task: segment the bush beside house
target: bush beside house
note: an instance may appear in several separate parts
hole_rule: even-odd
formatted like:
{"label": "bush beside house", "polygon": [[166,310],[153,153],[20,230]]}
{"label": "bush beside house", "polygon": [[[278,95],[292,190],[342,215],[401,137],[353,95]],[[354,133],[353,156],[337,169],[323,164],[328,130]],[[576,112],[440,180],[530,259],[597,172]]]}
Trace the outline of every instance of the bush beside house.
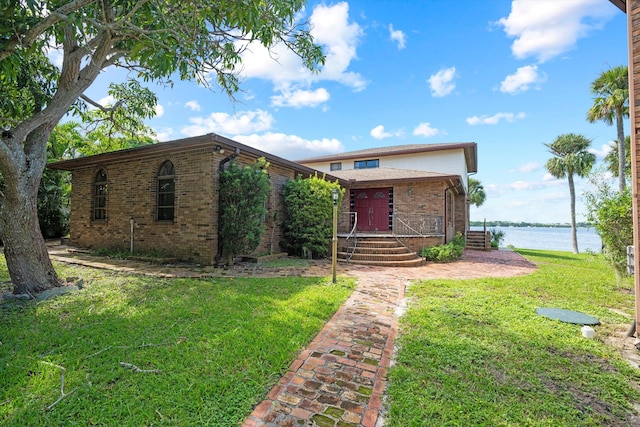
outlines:
{"label": "bush beside house", "polygon": [[281,245],[290,255],[305,256],[309,254],[315,258],[325,257],[328,253],[332,234],[332,224],[333,206],[332,193],[334,189],[338,189],[341,201],[344,190],[342,190],[337,182],[333,183],[315,175],[305,179],[300,176],[288,181],[283,188],[283,199],[286,218],[283,224],[284,233]]}
{"label": "bush beside house", "polygon": [[448,243],[441,245],[426,247],[420,251],[420,256],[424,257],[428,261],[445,263],[446,262],[451,262],[459,259],[463,253],[465,245],[465,240],[461,233],[457,233],[455,237]]}

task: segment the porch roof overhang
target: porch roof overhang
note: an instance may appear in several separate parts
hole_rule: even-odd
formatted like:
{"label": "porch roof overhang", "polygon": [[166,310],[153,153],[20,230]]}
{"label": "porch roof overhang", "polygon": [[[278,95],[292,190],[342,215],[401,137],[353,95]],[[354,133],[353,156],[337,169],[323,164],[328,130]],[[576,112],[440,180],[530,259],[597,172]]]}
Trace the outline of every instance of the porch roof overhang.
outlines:
{"label": "porch roof overhang", "polygon": [[348,187],[355,188],[374,185],[392,185],[396,183],[413,183],[429,181],[442,181],[446,182],[447,186],[452,189],[458,194],[462,194],[465,192],[461,176],[434,172],[388,168],[373,168],[369,169],[354,169],[348,170],[332,171],[333,175],[342,180],[348,182]]}
{"label": "porch roof overhang", "polygon": [[626,11],[626,0],[611,0],[609,1],[625,13]]}
{"label": "porch roof overhang", "polygon": [[256,158],[264,157],[269,162],[292,170],[297,174],[308,176],[316,174],[325,175],[326,179],[332,181],[338,180],[343,186],[347,183],[330,174],[325,174],[316,170],[254,148],[214,133],[204,135],[148,145],[73,159],[49,163],[47,167],[53,169],[72,171],[81,168],[123,162],[138,158],[159,155],[165,155],[190,149],[210,149],[214,151],[224,150],[229,153],[238,152]]}

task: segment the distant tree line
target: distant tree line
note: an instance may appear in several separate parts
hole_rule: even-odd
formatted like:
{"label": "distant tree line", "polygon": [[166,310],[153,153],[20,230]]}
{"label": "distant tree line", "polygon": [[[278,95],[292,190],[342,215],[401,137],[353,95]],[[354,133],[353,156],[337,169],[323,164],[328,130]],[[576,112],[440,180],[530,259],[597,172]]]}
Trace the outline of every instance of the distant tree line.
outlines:
{"label": "distant tree line", "polygon": [[[488,227],[547,227],[568,228],[572,227],[570,223],[543,223],[523,222],[501,221],[470,221],[470,225],[474,227],[481,227],[485,225]],[[585,228],[594,227],[594,223],[584,222],[577,222],[575,226]]]}

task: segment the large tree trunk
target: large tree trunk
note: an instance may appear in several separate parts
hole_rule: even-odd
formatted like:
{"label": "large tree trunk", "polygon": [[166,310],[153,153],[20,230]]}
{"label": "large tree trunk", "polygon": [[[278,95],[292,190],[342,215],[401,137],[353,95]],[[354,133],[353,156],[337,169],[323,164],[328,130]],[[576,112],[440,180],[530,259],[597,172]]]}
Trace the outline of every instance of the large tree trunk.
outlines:
{"label": "large tree trunk", "polygon": [[626,185],[625,167],[626,163],[625,143],[624,138],[623,116],[623,112],[621,107],[617,107],[615,112],[616,116],[617,140],[618,149],[619,175],[619,189],[620,193],[624,192]]}
{"label": "large tree trunk", "polygon": [[[0,194],[0,237],[3,241],[7,267],[14,286],[14,294],[32,294],[61,285],[56,273],[49,258],[45,242],[40,230],[37,211],[37,194],[41,177],[46,161],[46,144],[53,125],[49,124],[41,126],[24,139],[19,135],[7,139],[7,145],[15,148],[11,161],[2,161],[3,182]],[[23,145],[18,143],[24,141]]]}
{"label": "large tree trunk", "polygon": [[35,203],[36,195],[28,195],[24,194],[24,204],[18,205],[4,206],[2,210],[3,215],[0,224],[7,266],[14,285],[14,294],[34,294],[61,285],[56,273],[49,258],[45,242],[40,230],[37,213],[37,209]]}
{"label": "large tree trunk", "polygon": [[573,177],[572,173],[568,173],[568,178],[570,194],[570,203],[571,229],[572,241],[573,253],[578,254],[579,252],[578,248],[577,235],[576,224],[575,201],[575,189]]}

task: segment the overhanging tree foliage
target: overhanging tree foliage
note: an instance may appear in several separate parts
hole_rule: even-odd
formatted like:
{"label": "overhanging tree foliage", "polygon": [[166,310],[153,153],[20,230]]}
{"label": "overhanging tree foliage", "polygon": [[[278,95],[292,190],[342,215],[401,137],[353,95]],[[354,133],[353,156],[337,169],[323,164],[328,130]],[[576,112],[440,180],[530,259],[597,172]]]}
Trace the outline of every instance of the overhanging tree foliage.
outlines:
{"label": "overhanging tree foliage", "polygon": [[[0,173],[4,180],[0,193],[0,238],[4,243],[7,265],[16,293],[32,293],[61,285],[51,263],[38,225],[36,199],[40,181],[46,162],[46,145],[50,134],[58,122],[83,95],[102,71],[111,66],[123,67],[142,80],[158,80],[170,83],[170,78],[191,79],[207,85],[211,75],[225,93],[232,95],[239,87],[238,71],[241,64],[241,54],[249,42],[257,42],[267,47],[282,44],[297,53],[306,67],[315,70],[324,60],[320,47],[314,44],[308,29],[296,21],[297,12],[306,4],[301,0],[192,1],[172,0],[75,0],[71,1],[37,0],[0,0],[0,99],[0,125],[3,129],[0,138]],[[52,64],[47,55],[55,48],[62,56],[60,70]]]}
{"label": "overhanging tree foliage", "polygon": [[283,191],[283,198],[286,215],[282,245],[287,252],[297,255],[303,255],[305,251],[309,252],[315,257],[323,257],[327,255],[332,236],[332,221],[333,207],[332,192],[334,188],[339,190],[341,199],[344,191],[337,182],[333,183],[317,176],[304,179],[300,176],[286,182]]}
{"label": "overhanging tree foliage", "polygon": [[263,233],[267,210],[265,206],[270,189],[270,181],[267,170],[269,163],[262,157],[256,161],[253,165],[241,167],[232,161],[227,169],[220,171],[219,207],[220,211],[220,238],[222,242],[222,250],[227,258],[227,265],[232,265],[235,257],[239,254],[254,251],[259,244]]}

